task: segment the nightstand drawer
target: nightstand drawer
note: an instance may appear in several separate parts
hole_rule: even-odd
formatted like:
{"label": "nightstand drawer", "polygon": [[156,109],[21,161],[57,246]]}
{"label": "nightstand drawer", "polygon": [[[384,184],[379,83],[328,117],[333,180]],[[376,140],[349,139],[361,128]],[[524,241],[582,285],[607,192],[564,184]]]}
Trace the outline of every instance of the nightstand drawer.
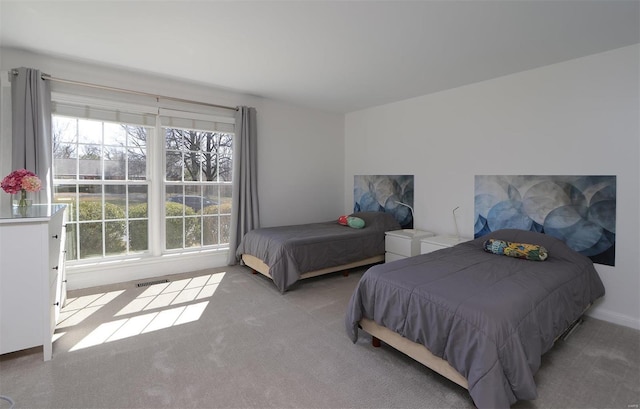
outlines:
{"label": "nightstand drawer", "polygon": [[420,254],[425,254],[445,248],[452,247],[460,243],[465,242],[470,240],[469,238],[450,236],[441,235],[439,236],[428,237],[420,239]]}
{"label": "nightstand drawer", "polygon": [[385,248],[386,252],[394,253],[401,256],[408,257],[412,256],[412,250],[415,246],[415,243],[410,239],[389,235],[385,236]]}
{"label": "nightstand drawer", "polygon": [[389,252],[386,252],[385,255],[385,263],[391,262],[393,261],[400,260],[405,258],[407,257],[403,256],[393,253]]}
{"label": "nightstand drawer", "polygon": [[421,242],[420,254],[424,254],[429,253],[449,247],[451,246],[448,246],[431,243]]}

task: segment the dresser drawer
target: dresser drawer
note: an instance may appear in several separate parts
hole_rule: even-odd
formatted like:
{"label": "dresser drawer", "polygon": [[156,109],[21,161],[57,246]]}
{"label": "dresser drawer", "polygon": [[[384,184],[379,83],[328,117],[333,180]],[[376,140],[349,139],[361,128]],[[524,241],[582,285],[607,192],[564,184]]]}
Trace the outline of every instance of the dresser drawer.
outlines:
{"label": "dresser drawer", "polygon": [[57,281],[57,276],[60,269],[60,263],[61,247],[63,239],[63,235],[62,231],[63,227],[63,211],[53,216],[49,223],[48,236],[49,245],[48,250],[49,286]]}
{"label": "dresser drawer", "polygon": [[58,301],[58,286],[56,281],[50,286],[49,291],[49,319],[49,332],[51,336],[53,335],[57,321],[60,311],[60,305]]}

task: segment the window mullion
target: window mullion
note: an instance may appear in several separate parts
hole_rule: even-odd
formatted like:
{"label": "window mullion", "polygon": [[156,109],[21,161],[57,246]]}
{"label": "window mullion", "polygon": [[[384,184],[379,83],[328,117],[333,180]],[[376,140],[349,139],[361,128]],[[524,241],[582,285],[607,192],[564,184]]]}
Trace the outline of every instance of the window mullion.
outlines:
{"label": "window mullion", "polygon": [[160,116],[157,114],[153,137],[148,141],[147,148],[152,154],[148,154],[148,168],[150,183],[149,206],[149,250],[153,256],[160,256],[164,251],[164,240],[166,227],[165,214],[163,205],[165,201],[164,196],[164,163],[165,151],[164,136],[161,125]]}
{"label": "window mullion", "polygon": [[101,170],[100,182],[101,190],[101,202],[103,205],[101,210],[102,212],[102,218],[101,222],[102,228],[102,258],[107,254],[107,228],[106,199],[106,184],[104,183],[106,174],[105,167],[106,169],[106,164],[105,131],[105,125],[103,121],[100,128],[101,132],[100,154]]}

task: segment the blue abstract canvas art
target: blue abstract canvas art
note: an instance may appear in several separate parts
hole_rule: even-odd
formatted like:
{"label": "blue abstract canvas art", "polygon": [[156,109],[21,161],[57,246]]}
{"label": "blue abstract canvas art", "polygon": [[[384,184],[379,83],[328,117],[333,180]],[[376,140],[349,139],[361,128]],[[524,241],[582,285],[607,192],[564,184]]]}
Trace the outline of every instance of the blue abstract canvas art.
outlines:
{"label": "blue abstract canvas art", "polygon": [[[413,228],[413,215],[411,210],[408,206],[413,208],[414,196],[414,175],[354,175],[354,212],[363,211],[383,211],[393,214],[403,228]],[[400,202],[406,205],[399,204],[396,202]]]}
{"label": "blue abstract canvas art", "polygon": [[492,175],[475,175],[475,219],[474,234],[476,238],[498,229],[511,228],[541,232],[559,238],[576,251],[591,258],[594,263],[615,266],[616,214],[616,176],[566,176],[544,175],[540,176]]}

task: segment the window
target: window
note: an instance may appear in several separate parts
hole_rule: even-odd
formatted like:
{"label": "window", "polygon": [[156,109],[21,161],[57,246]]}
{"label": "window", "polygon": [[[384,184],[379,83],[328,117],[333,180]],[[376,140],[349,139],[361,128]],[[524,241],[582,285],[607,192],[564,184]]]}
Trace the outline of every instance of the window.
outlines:
{"label": "window", "polygon": [[145,141],[148,135],[153,134],[154,129],[80,118],[54,115],[52,119],[53,128],[54,188],[54,201],[69,204],[67,231],[67,260],[73,260],[129,254],[148,251],[148,238],[138,232],[147,231],[149,223],[147,209],[149,187],[146,165],[147,150]]}
{"label": "window", "polygon": [[154,114],[150,108],[143,114],[129,113],[93,104],[80,105],[66,101],[55,103],[52,117],[53,145],[54,201],[69,204],[69,220],[67,226],[67,261],[80,264],[98,259],[116,259],[126,257],[154,256],[175,251],[195,251],[228,247],[232,184],[233,119],[196,114],[155,109]]}
{"label": "window", "polygon": [[179,249],[228,244],[231,203],[232,146],[233,134],[225,133],[165,127],[163,131],[165,138],[165,191],[166,199],[165,214],[166,218],[165,241],[167,249]]}

